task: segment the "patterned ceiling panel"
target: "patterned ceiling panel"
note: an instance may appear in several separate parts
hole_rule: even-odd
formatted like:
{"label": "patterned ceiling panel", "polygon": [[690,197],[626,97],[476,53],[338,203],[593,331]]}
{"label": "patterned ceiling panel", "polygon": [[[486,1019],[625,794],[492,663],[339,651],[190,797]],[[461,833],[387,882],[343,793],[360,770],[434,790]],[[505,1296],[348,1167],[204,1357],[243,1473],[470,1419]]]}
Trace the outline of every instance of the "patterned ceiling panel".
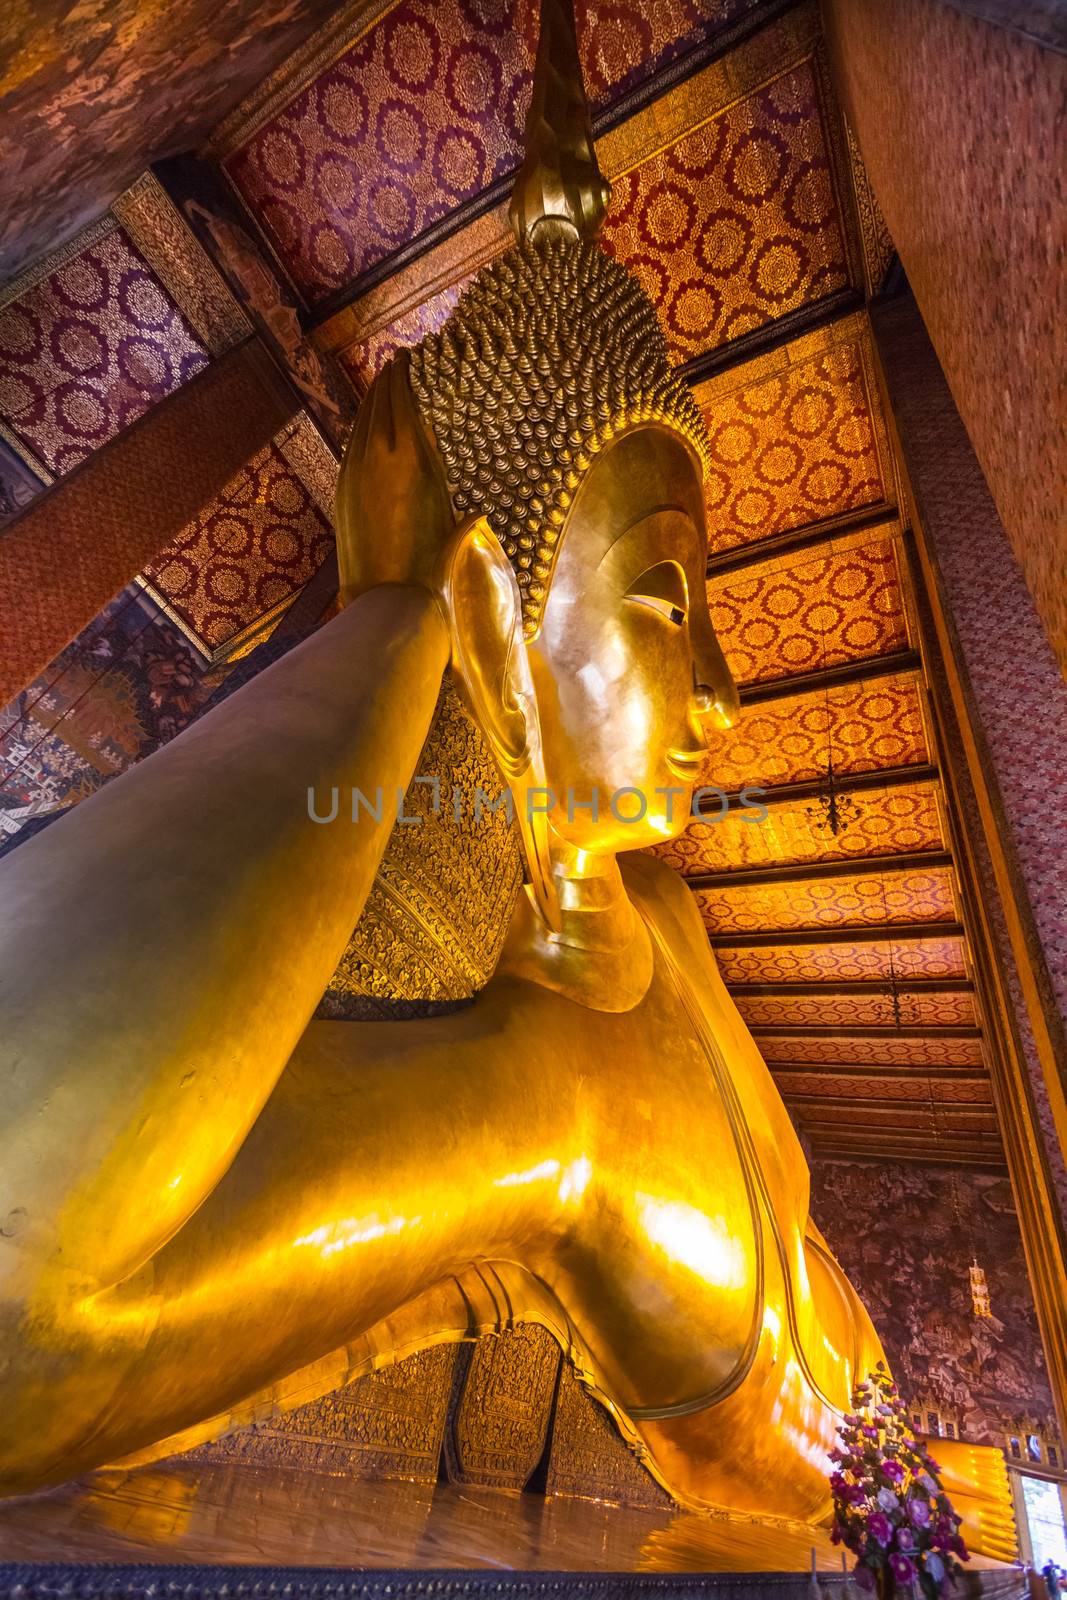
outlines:
{"label": "patterned ceiling panel", "polygon": [[849,285],[849,271],[813,70],[804,62],[711,119],[626,174],[614,178],[613,200],[603,235],[605,244],[636,273],[659,308],[674,359],[684,361]]}
{"label": "patterned ceiling panel", "polygon": [[208,659],[230,654],[241,635],[289,601],[321,565],[333,543],[328,511],[337,469],[336,462],[305,418],[258,453],[221,493],[141,575],[146,586]]}
{"label": "patterned ceiling panel", "polygon": [[836,861],[843,858],[879,856],[944,849],[944,840],[935,787],[930,783],[916,788],[864,792],[849,797],[849,811],[836,838],[825,824],[823,808],[811,800],[771,806],[763,822],[746,821],[746,811],[731,811],[721,820],[691,822],[682,837],[655,847],[651,852],[685,875],[791,863]]}
{"label": "patterned ceiling panel", "polygon": [[968,993],[910,992],[901,986],[898,990],[899,1016],[895,1013],[891,993],[875,994],[778,995],[737,996],[737,1006],[749,1025],[766,1027],[831,1026],[847,1030],[849,1026],[893,1028],[898,1025],[908,1027],[975,1026],[977,1021],[973,997]]}
{"label": "patterned ceiling panel", "polygon": [[932,931],[930,938],[902,941],[892,945],[887,942],[856,943],[846,941],[822,945],[781,945],[717,949],[715,955],[722,975],[728,984],[825,982],[832,987],[833,983],[872,980],[889,981],[894,974],[900,983],[912,978],[962,978],[968,975],[962,938],[938,939]]}
{"label": "patterned ceiling panel", "polygon": [[[226,159],[228,174],[270,236],[298,286],[310,301],[318,304],[513,170],[518,163],[530,81],[535,24],[532,0],[402,0]],[[753,8],[753,0],[618,0],[612,4],[589,0],[577,7],[583,62],[594,107],[603,107],[659,70],[673,56]],[[796,178],[798,208],[805,207],[804,185]]]}
{"label": "patterned ceiling panel", "polygon": [[779,557],[759,563],[744,575],[732,575],[708,582],[708,597],[718,637],[737,683],[744,684],[814,671],[840,663],[876,657],[908,646],[908,629],[894,540],[877,538],[862,546],[799,558]]}
{"label": "patterned ceiling panel", "polygon": [[742,708],[737,724],[728,733],[715,735],[702,782],[737,791],[747,784],[763,787],[822,778],[831,753],[836,773],[842,774],[927,763],[930,758],[918,678],[910,673],[854,684]]}
{"label": "patterned ceiling panel", "polygon": [[90,231],[80,249],[64,252],[43,270],[11,286],[0,309],[0,414],[11,431],[55,475],[66,473],[204,367],[208,352],[120,227],[110,223]]}
{"label": "patterned ceiling panel", "polygon": [[693,890],[709,933],[740,934],[775,929],[857,928],[897,921],[902,923],[953,921],[957,913],[950,868],[940,868],[923,871],[894,872],[856,877]]}
{"label": "patterned ceiling panel", "polygon": [[842,1033],[829,1038],[761,1037],[759,1043],[765,1061],[784,1065],[809,1062],[817,1064],[832,1063],[921,1067],[980,1067],[984,1065],[982,1041],[978,1039],[949,1039],[900,1037],[890,1033],[885,1039],[855,1038]]}
{"label": "patterned ceiling panel", "polygon": [[705,484],[711,552],[752,543],[799,526],[890,499],[892,493],[887,440],[873,375],[870,342],[858,315],[696,386],[695,395],[709,426],[713,463]]}

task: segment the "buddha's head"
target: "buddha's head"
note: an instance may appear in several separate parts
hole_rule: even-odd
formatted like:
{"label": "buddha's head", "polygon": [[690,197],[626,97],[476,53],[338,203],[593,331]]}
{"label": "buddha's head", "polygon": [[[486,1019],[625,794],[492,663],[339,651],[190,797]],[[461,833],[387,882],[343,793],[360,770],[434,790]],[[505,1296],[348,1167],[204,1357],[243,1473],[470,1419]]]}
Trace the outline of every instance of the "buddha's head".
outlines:
{"label": "buddha's head", "polygon": [[611,194],[597,167],[568,0],[545,0],[526,155],[510,210],[518,242],[477,276],[442,329],[405,357],[410,387],[426,438],[444,471],[456,526],[443,590],[453,636],[455,670],[470,707],[514,791],[546,788],[548,809],[526,840],[527,857],[544,855],[547,836],[591,854],[640,847],[683,830],[711,727],[728,725],[736,710],[736,692],[712,630],[705,590],[706,538],[702,477],[709,445],[702,417],[686,385],[673,373],[654,307],[638,281],[595,242]]}
{"label": "buddha's head", "polygon": [[[712,726],[729,724],[736,706],[733,686],[712,630],[705,590],[706,543],[702,473],[707,444],[703,421],[688,389],[671,370],[654,308],[638,282],[593,241],[551,235],[522,241],[478,276],[443,329],[411,353],[411,382],[418,406],[444,464],[455,516],[483,519],[456,555],[449,595],[459,671],[474,711],[506,772],[517,772],[535,745],[542,784],[553,793],[547,820],[559,838],[590,852],[639,847],[681,831]],[[494,716],[494,707],[521,703],[530,726],[505,746],[517,719]]]}

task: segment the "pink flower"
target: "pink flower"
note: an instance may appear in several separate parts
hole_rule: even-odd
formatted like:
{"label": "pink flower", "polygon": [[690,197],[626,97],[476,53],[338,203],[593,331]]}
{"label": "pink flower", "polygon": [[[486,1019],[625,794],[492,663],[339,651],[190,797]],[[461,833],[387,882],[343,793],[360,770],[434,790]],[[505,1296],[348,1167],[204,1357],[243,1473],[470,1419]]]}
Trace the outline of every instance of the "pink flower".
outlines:
{"label": "pink flower", "polygon": [[889,1557],[889,1564],[897,1583],[902,1585],[910,1582],[916,1575],[916,1569],[913,1562],[905,1555],[894,1552]]}
{"label": "pink flower", "polygon": [[878,1512],[871,1516],[868,1522],[868,1530],[872,1538],[883,1546],[888,1545],[892,1537],[892,1526],[884,1513]]}

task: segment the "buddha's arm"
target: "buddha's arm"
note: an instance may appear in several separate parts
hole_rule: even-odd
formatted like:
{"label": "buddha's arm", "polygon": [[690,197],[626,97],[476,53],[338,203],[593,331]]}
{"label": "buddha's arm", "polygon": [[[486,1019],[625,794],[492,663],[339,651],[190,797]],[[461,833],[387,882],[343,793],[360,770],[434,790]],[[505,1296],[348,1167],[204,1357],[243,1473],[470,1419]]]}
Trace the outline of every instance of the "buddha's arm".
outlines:
{"label": "buddha's arm", "polygon": [[[373,590],[192,728],[11,856],[0,869],[0,1308],[25,1304],[51,1271],[75,1292],[114,1282],[135,1270],[181,1227],[225,1171],[271,1091],[326,985],[369,891],[391,824],[389,800],[413,773],[448,657],[448,631],[435,601],[421,588],[393,586]],[[387,796],[380,821],[349,822],[352,786]],[[327,810],[332,787],[340,789],[340,816],[328,826],[309,820],[308,789]]]}

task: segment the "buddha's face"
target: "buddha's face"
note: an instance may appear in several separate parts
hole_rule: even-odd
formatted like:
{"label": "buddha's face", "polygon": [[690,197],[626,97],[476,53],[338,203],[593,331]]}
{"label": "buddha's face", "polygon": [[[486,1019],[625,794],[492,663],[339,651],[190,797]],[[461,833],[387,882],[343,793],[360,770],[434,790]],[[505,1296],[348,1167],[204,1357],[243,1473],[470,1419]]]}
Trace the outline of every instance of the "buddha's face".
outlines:
{"label": "buddha's face", "polygon": [[596,457],[570,508],[537,637],[527,646],[540,724],[545,780],[553,795],[549,819],[556,833],[573,846],[596,853],[636,848],[680,833],[685,827],[711,729],[728,725],[736,712],[736,692],[713,632],[705,589],[706,540],[701,480],[692,454],[678,438],[661,427],[644,426],[627,433]]}

